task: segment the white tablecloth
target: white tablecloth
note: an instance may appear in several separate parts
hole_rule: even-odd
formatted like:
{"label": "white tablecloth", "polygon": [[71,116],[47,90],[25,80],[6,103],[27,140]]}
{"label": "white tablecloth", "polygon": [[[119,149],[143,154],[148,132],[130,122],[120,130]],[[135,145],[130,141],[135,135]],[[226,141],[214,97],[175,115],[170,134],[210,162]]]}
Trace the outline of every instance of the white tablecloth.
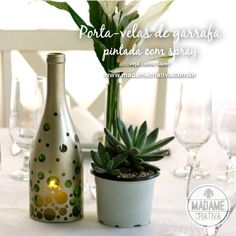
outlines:
{"label": "white tablecloth", "polygon": [[[114,236],[126,235],[135,236],[161,236],[167,235],[172,232],[182,232],[189,236],[202,236],[202,231],[199,227],[194,225],[189,219],[185,210],[186,198],[185,194],[186,190],[186,180],[178,179],[173,176],[172,171],[179,166],[186,162],[186,152],[178,142],[174,141],[171,146],[171,156],[157,163],[162,171],[161,176],[157,178],[154,195],[152,219],[151,223],[145,226],[127,229],[113,228],[105,226],[97,222],[96,215],[96,202],[93,198],[89,197],[88,191],[85,197],[85,212],[84,219],[71,223],[63,223],[59,224],[53,223],[42,223],[34,221],[29,217],[28,196],[28,183],[13,180],[9,178],[9,173],[21,167],[22,163],[22,157],[18,156],[12,156],[10,152],[10,137],[7,129],[0,129],[0,137],[2,153],[2,161],[0,173],[0,236],[12,235],[23,236],[33,235],[36,236],[40,235],[55,236],[77,235],[82,236]],[[213,137],[201,150],[199,154],[199,158],[207,158],[211,159],[218,158],[226,159]],[[236,210],[223,226],[219,233],[219,236],[236,236]]]}

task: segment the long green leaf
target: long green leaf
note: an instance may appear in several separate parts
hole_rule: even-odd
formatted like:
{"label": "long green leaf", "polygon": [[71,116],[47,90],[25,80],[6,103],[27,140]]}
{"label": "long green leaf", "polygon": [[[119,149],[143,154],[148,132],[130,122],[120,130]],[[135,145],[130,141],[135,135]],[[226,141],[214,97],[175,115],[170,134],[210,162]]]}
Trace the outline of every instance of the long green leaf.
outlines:
{"label": "long green leaf", "polygon": [[124,122],[118,117],[117,120],[118,129],[120,134],[122,134],[122,131],[125,126]]}
{"label": "long green leaf", "polygon": [[127,150],[126,146],[124,145],[120,142],[111,134],[109,130],[105,128],[104,130],[105,136],[106,134],[106,139],[108,140],[113,147],[117,147],[119,144],[122,148],[123,146],[123,149]]}
{"label": "long green leaf", "polygon": [[95,29],[99,32],[101,27],[105,22],[106,15],[103,9],[99,3],[97,2],[99,1],[92,0],[94,1],[88,0],[89,10],[89,15],[91,24],[93,25]]}
{"label": "long green leaf", "polygon": [[165,150],[160,150],[156,152],[150,153],[153,155],[164,155],[164,156],[168,154],[169,154],[170,150],[168,149],[163,149]]}
{"label": "long green leaf", "polygon": [[134,146],[137,138],[138,128],[139,127],[136,127],[134,129],[133,140],[133,144]]}
{"label": "long green leaf", "polygon": [[93,160],[95,164],[101,167],[103,164],[101,160],[96,152],[92,150],[91,153],[92,160]]}
{"label": "long green leaf", "polygon": [[114,150],[118,147],[116,146],[112,143],[110,141],[107,137],[106,140],[106,148],[109,149],[114,149]]}
{"label": "long green leaf", "polygon": [[79,16],[67,2],[63,2],[49,1],[45,1],[49,4],[61,10],[65,10],[65,11],[69,12],[74,21],[80,29],[81,27],[82,26],[86,26],[90,31],[92,30],[93,32],[94,28],[86,24],[84,20]]}
{"label": "long green leaf", "polygon": [[146,156],[140,156],[140,160],[141,159],[146,162],[147,161],[158,161],[164,158],[164,156],[162,155],[158,156],[148,155]]}
{"label": "long green leaf", "polygon": [[100,157],[103,157],[104,156],[106,152],[106,148],[104,146],[101,142],[99,142],[98,147],[98,153]]}
{"label": "long green leaf", "polygon": [[150,144],[155,142],[158,136],[159,130],[157,127],[156,129],[155,129],[147,136],[146,145]]}
{"label": "long green leaf", "polygon": [[122,152],[126,152],[126,149],[122,146],[119,145],[116,147],[116,151],[120,153]]}
{"label": "long green leaf", "polygon": [[[89,31],[94,31],[94,28],[86,23],[74,10],[67,2],[63,2],[49,1],[45,1],[49,4],[61,10],[64,10],[68,12],[71,16],[74,21],[79,28],[81,29],[82,26],[84,26],[89,30],[85,33],[88,34]],[[102,43],[99,39],[94,36],[90,37],[97,42],[102,44]]]}
{"label": "long green leaf", "polygon": [[[94,31],[94,28],[88,25],[73,9],[67,2],[61,2],[51,1],[47,1],[47,3],[59,9],[69,12],[74,21],[81,30],[82,25],[83,26],[87,26],[86,27],[88,30],[84,33],[88,34],[89,31]],[[103,42],[104,41],[102,38],[98,38],[95,36],[90,37],[93,39],[94,47],[96,54],[101,64],[106,72],[108,73],[111,68],[109,66],[107,59],[106,59],[103,61],[102,59],[104,51],[107,47],[105,46]],[[92,22],[95,23],[95,19],[96,18],[92,17],[93,18]],[[96,30],[97,29],[98,25],[96,25]],[[96,3],[95,1],[94,3],[90,3],[92,4]],[[96,19],[100,19],[99,17]]]}
{"label": "long green leaf", "polygon": [[114,161],[113,160],[109,160],[109,161],[106,165],[106,167],[109,171],[113,169]]}
{"label": "long green leaf", "polygon": [[138,131],[137,136],[135,142],[135,146],[138,147],[142,147],[144,143],[142,142],[146,142],[147,134],[147,123],[148,122],[144,121]]}
{"label": "long green leaf", "polygon": [[106,169],[99,167],[94,163],[91,163],[91,166],[93,170],[97,173],[104,174],[102,173],[107,173],[108,171]]}
{"label": "long green leaf", "polygon": [[169,153],[169,149],[164,149],[166,150],[160,150],[146,154],[141,154],[137,155],[140,157],[153,156],[164,156]]}
{"label": "long green leaf", "polygon": [[147,123],[148,122],[144,121],[141,126],[139,130],[138,131],[137,137],[138,136],[139,137],[140,136],[144,134],[142,133],[147,133]]}
{"label": "long green leaf", "polygon": [[120,39],[119,35],[113,34],[118,31],[117,30],[115,22],[108,17],[101,6],[101,4],[97,1],[93,0],[93,1],[88,0],[90,21],[93,26],[96,30],[98,32],[100,32],[100,30],[103,24],[105,27],[104,34],[109,31],[113,35],[112,38],[104,37],[105,38],[100,37],[98,41],[98,39],[93,39],[94,41],[94,48],[97,56],[106,73],[109,73],[109,71],[117,67],[116,59],[117,55],[112,55],[114,56],[107,55],[103,61],[103,57],[104,51],[106,49],[114,48],[118,48],[120,45]]}
{"label": "long green leaf", "polygon": [[146,142],[146,140],[147,136],[145,132],[143,133],[139,136],[138,135],[137,140],[135,146],[136,147],[139,149],[143,149],[142,148]]}
{"label": "long green leaf", "polygon": [[122,135],[121,136],[124,142],[128,148],[131,148],[132,147],[132,143],[128,130],[127,131],[126,127],[123,127],[122,131]]}
{"label": "long green leaf", "polygon": [[114,147],[118,146],[116,145],[120,145],[122,144],[118,141],[119,140],[115,138],[108,129],[105,128],[104,131],[106,138],[112,145]]}
{"label": "long green leaf", "polygon": [[125,125],[121,119],[119,118],[117,118],[117,121],[119,133],[123,141],[128,148],[128,149],[132,147],[132,143],[130,135]]}
{"label": "long green leaf", "polygon": [[101,26],[104,24],[107,30],[108,30],[112,33],[118,32],[117,31],[116,25],[114,21],[115,20],[110,19],[106,14],[100,3],[96,0],[90,1],[92,0],[88,0],[89,10],[89,15],[91,24],[92,24],[97,31],[100,31]]}
{"label": "long green leaf", "polygon": [[101,160],[103,161],[103,165],[107,165],[107,162],[108,164],[111,159],[108,152],[106,152],[102,158]]}
{"label": "long green leaf", "polygon": [[129,14],[123,17],[123,19],[122,19],[118,28],[119,31],[123,31],[129,24],[131,22],[139,17],[138,11],[133,11],[135,12],[132,12]]}
{"label": "long green leaf", "polygon": [[146,153],[151,152],[155,150],[159,149],[164,146],[166,145],[174,139],[174,137],[169,137],[165,138],[153,144],[147,145],[142,151],[142,153]]}
{"label": "long green leaf", "polygon": [[109,66],[108,57],[105,57],[104,61],[103,59],[104,50],[106,50],[105,44],[104,46],[99,40],[98,42],[97,38],[95,41],[93,38],[93,43],[95,52],[98,58],[106,73],[109,73],[109,68],[110,68]]}
{"label": "long green leaf", "polygon": [[133,140],[134,134],[134,130],[132,125],[130,125],[128,129],[128,131],[132,140]]}
{"label": "long green leaf", "polygon": [[113,158],[114,163],[113,167],[114,169],[119,167],[127,158],[127,154],[125,153],[121,153],[117,155],[117,156]]}

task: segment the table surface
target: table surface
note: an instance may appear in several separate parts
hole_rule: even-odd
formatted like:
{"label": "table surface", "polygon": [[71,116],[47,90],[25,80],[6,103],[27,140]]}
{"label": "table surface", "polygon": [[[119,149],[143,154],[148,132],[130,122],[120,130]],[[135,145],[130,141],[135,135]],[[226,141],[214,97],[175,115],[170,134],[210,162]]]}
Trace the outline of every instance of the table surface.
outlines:
{"label": "table surface", "polygon": [[[81,236],[99,235],[104,236],[116,235],[153,236],[172,235],[171,232],[182,232],[189,236],[198,236],[203,235],[201,229],[190,221],[185,210],[186,206],[186,180],[182,179],[178,179],[173,176],[173,170],[178,167],[185,164],[187,154],[184,148],[175,140],[170,146],[171,152],[171,156],[164,159],[157,163],[162,171],[160,177],[158,177],[155,185],[151,223],[145,226],[127,229],[115,228],[108,227],[101,224],[97,221],[96,214],[96,200],[92,198],[91,194],[85,190],[85,207],[84,218],[79,221],[71,223],[43,223],[34,221],[29,217],[28,194],[28,183],[9,179],[10,172],[20,168],[23,160],[20,155],[12,156],[10,150],[10,138],[8,129],[0,129],[0,136],[2,156],[2,160],[0,174],[0,236],[10,235],[11,234],[23,236],[33,235],[36,236],[44,234],[48,236],[80,235]],[[226,161],[226,157],[224,156],[222,151],[218,146],[214,137],[212,137],[209,142],[202,147],[197,158],[206,158],[210,159],[221,158]],[[219,236],[236,236],[236,227],[234,223],[236,219],[235,211],[224,224],[219,232]],[[85,170],[88,169],[88,158],[85,158]],[[166,134],[166,132],[161,132],[161,135]]]}

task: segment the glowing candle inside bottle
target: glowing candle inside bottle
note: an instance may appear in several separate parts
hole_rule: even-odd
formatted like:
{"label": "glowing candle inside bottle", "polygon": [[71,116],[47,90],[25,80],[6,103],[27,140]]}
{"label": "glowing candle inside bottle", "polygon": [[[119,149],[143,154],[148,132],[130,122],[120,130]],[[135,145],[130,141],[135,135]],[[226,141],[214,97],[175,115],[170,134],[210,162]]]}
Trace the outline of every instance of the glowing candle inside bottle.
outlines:
{"label": "glowing candle inside bottle", "polygon": [[54,176],[52,176],[48,178],[47,183],[49,188],[52,189],[58,189],[60,182],[58,178]]}
{"label": "glowing candle inside bottle", "polygon": [[53,189],[57,188],[56,180],[51,180],[48,186],[48,187]]}

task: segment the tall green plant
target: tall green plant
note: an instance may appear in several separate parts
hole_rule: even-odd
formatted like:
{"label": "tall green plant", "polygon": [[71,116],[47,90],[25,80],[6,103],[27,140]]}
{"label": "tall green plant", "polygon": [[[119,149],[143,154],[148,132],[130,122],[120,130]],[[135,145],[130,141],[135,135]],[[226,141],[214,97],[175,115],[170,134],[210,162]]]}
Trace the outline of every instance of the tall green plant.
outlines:
{"label": "tall green plant", "polygon": [[[67,2],[46,1],[47,3],[61,10],[65,10],[69,13],[80,30],[83,25],[87,27],[88,31],[99,31],[103,24],[105,27],[105,32],[111,32],[112,37],[105,38],[92,36],[93,44],[97,57],[102,66],[107,74],[108,82],[106,112],[106,128],[109,130],[118,138],[118,133],[116,119],[120,114],[120,106],[119,101],[120,91],[120,87],[118,79],[122,74],[124,72],[130,72],[129,64],[126,57],[118,54],[107,55],[103,58],[104,50],[119,49],[122,45],[124,49],[130,50],[135,43],[139,47],[141,47],[143,40],[139,37],[134,37],[122,36],[122,32],[132,29],[133,25],[137,24],[138,30],[143,31],[152,22],[158,19],[168,8],[172,1],[173,0],[167,0],[154,5],[148,9],[146,13],[140,17],[138,12],[136,9],[138,1],[135,0],[128,4],[123,1],[118,1],[112,0],[108,1],[100,0],[88,0],[90,23],[86,23]],[[150,60],[155,60],[158,56],[147,59]],[[148,60],[142,57],[140,62]]]}

